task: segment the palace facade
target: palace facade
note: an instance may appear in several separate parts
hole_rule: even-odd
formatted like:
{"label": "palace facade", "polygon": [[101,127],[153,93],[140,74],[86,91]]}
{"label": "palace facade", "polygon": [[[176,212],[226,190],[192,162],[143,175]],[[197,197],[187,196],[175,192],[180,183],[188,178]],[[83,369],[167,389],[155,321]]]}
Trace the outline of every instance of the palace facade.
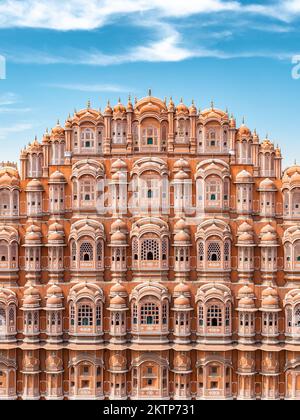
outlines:
{"label": "palace facade", "polygon": [[193,103],[189,109],[183,102],[178,105],[155,98],[149,93],[148,97],[123,106],[120,102],[113,108],[108,104],[104,112],[87,107],[67,119],[63,128],[58,123],[40,142],[36,139],[21,151],[19,173],[15,164],[3,162],[0,172],[0,399],[188,399],[300,399],[300,166],[294,165],[283,172],[281,151],[268,139],[262,140],[244,124],[238,128],[234,117],[214,107],[200,112]]}

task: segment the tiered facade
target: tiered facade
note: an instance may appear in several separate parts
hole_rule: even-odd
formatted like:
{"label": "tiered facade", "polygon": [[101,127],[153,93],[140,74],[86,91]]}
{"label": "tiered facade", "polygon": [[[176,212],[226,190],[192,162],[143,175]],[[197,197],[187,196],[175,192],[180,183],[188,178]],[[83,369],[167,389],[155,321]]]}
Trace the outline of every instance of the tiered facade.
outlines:
{"label": "tiered facade", "polygon": [[88,106],[68,118],[63,129],[59,124],[43,137],[41,144],[36,140],[21,152],[20,174],[15,164],[5,163],[0,170],[0,399],[234,399],[300,399],[300,167],[295,165],[282,174],[280,150],[267,139],[261,142],[257,134],[243,125],[237,129],[234,117],[213,107],[201,112],[193,105],[188,109],[182,102],[176,107],[171,99],[168,104],[150,95],[124,107],[120,102],[112,109],[108,103],[104,113]]}

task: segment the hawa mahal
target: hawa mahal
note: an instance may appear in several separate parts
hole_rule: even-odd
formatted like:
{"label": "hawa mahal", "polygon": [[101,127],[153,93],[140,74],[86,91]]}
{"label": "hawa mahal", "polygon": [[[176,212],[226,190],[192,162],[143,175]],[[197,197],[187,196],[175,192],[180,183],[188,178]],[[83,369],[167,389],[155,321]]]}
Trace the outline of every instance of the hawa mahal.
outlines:
{"label": "hawa mahal", "polygon": [[191,400],[226,399],[253,400],[300,399],[300,166],[294,165],[283,172],[281,151],[267,138],[261,141],[257,133],[242,125],[238,128],[234,117],[214,107],[200,111],[192,104],[189,108],[181,101],[178,105],[155,98],[149,91],[149,96],[123,106],[120,101],[113,109],[109,103],[103,113],[90,105],[68,117],[63,128],[59,123],[38,142],[37,138],[21,151],[19,172],[15,163],[3,162],[0,169],[0,399],[70,399],[132,399]]}

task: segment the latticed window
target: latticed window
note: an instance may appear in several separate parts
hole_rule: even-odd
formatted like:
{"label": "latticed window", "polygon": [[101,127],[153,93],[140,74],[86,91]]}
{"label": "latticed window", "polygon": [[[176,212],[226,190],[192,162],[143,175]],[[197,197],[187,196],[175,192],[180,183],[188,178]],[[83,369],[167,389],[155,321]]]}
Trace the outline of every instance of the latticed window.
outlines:
{"label": "latticed window", "polygon": [[141,306],[141,324],[144,325],[158,325],[159,323],[159,308],[155,303],[151,302],[147,302]]}
{"label": "latticed window", "polygon": [[204,259],[204,244],[203,242],[199,242],[198,247],[198,255],[199,261],[203,261]]}
{"label": "latticed window", "polygon": [[217,305],[213,305],[209,307],[207,311],[207,326],[212,327],[218,327],[222,326],[222,309]]}
{"label": "latticed window", "polygon": [[4,262],[8,261],[8,245],[6,241],[1,241],[0,244],[0,262]]}
{"label": "latticed window", "polygon": [[132,248],[133,260],[138,260],[138,240],[137,238],[133,238],[132,243]]}
{"label": "latticed window", "polygon": [[93,311],[90,305],[80,305],[79,309],[78,310],[78,326],[92,326],[93,324]]}
{"label": "latticed window", "polygon": [[148,261],[155,260],[155,261],[159,260],[159,241],[154,239],[145,239],[147,240],[143,240],[141,247],[141,259],[144,261]]}
{"label": "latticed window", "polygon": [[80,260],[83,261],[92,261],[93,259],[93,248],[92,244],[88,243],[89,242],[85,242],[81,244],[80,249]]}
{"label": "latticed window", "polygon": [[98,261],[102,261],[102,256],[103,250],[102,241],[98,241],[97,246],[97,259]]}
{"label": "latticed window", "polygon": [[99,305],[97,305],[96,310],[96,325],[99,326],[101,325],[101,306]]}
{"label": "latticed window", "polygon": [[167,259],[168,247],[168,242],[167,238],[164,238],[162,241],[162,259],[165,260]]}
{"label": "latticed window", "polygon": [[10,306],[9,311],[9,325],[12,326],[15,324],[15,308],[12,306]]}
{"label": "latticed window", "polygon": [[219,261],[221,261],[221,251],[220,244],[216,242],[212,242],[208,244],[208,248],[207,253],[208,253],[207,257],[208,261],[214,262]]}
{"label": "latticed window", "polygon": [[137,324],[138,316],[137,309],[137,305],[135,304],[133,304],[132,308],[133,320],[133,324]]}
{"label": "latticed window", "polygon": [[204,324],[204,310],[203,305],[199,305],[198,310],[198,319],[199,325],[201,328]]}
{"label": "latticed window", "polygon": [[77,249],[76,243],[74,240],[72,243],[72,261],[76,261],[76,257]]}
{"label": "latticed window", "polygon": [[220,182],[216,180],[211,180],[207,182],[206,187],[206,200],[212,204],[218,204],[218,202],[220,199]]}
{"label": "latticed window", "polygon": [[230,255],[230,245],[229,241],[225,241],[224,246],[224,259],[225,261],[229,261]]}
{"label": "latticed window", "polygon": [[295,319],[294,324],[296,327],[300,327],[300,308],[298,305],[295,309]]}
{"label": "latticed window", "polygon": [[75,323],[75,309],[73,303],[70,308],[70,317],[71,325],[74,325]]}
{"label": "latticed window", "polygon": [[0,307],[0,327],[2,327],[6,326],[6,313],[4,308],[2,307]]}
{"label": "latticed window", "polygon": [[164,304],[162,310],[162,321],[164,325],[167,324],[167,319],[168,315],[167,310],[167,304]]}
{"label": "latticed window", "polygon": [[226,306],[225,313],[225,326],[227,326],[227,328],[230,324],[230,306]]}
{"label": "latticed window", "polygon": [[95,199],[95,189],[94,180],[84,180],[86,181],[82,181],[80,185],[80,199],[83,201],[94,201]]}
{"label": "latticed window", "polygon": [[39,315],[37,311],[35,311],[34,314],[34,325],[37,326],[38,324],[39,319]]}

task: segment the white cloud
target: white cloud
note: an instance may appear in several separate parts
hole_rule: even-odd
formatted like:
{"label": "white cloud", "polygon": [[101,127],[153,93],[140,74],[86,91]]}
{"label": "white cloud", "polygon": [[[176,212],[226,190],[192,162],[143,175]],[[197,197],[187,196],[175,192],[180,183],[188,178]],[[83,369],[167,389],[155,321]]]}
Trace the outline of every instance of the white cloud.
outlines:
{"label": "white cloud", "polygon": [[0,106],[6,106],[15,104],[20,101],[19,100],[18,95],[15,95],[17,94],[10,92],[8,92],[1,95],[0,96]]}
{"label": "white cloud", "polygon": [[240,10],[240,4],[236,1],[210,0],[186,0],[183,2],[180,0],[112,0],[90,0],[86,2],[79,0],[71,0],[63,2],[59,0],[53,0],[50,2],[46,0],[3,0],[0,5],[0,27],[18,27],[43,28],[66,31],[71,30],[90,30],[103,26],[113,18],[119,15],[129,15],[135,13],[143,14],[152,12],[167,17],[179,17],[202,13],[218,12],[236,10]]}
{"label": "white cloud", "polygon": [[22,123],[17,123],[12,125],[8,127],[0,127],[0,139],[4,139],[8,137],[8,136],[12,134],[21,132],[32,129],[35,126],[31,123],[26,122]]}

